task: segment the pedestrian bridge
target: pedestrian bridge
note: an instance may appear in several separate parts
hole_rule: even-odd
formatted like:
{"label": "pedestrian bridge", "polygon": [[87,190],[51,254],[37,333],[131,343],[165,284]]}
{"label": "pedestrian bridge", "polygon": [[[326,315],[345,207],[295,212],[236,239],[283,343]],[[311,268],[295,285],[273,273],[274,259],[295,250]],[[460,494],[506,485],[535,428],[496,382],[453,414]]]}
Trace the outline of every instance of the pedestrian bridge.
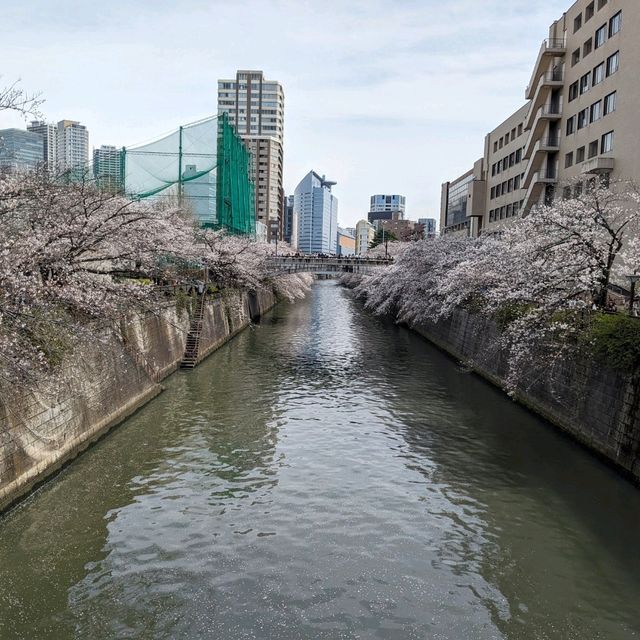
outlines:
{"label": "pedestrian bridge", "polygon": [[346,273],[357,273],[366,274],[387,266],[393,262],[392,258],[329,257],[302,255],[304,256],[270,256],[269,261],[271,268],[275,271],[289,273],[300,273],[305,272],[320,275],[330,275]]}

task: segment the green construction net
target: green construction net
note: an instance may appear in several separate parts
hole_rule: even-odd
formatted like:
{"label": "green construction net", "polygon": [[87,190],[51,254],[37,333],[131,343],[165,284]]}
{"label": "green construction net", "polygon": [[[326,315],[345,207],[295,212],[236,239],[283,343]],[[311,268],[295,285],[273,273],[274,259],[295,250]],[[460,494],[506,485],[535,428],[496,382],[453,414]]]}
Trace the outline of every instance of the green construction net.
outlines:
{"label": "green construction net", "polygon": [[123,191],[131,198],[172,198],[189,207],[203,226],[226,229],[232,233],[255,234],[255,205],[253,185],[249,177],[250,154],[229,123],[227,113],[186,125],[156,140],[139,146],[121,149],[121,171],[123,178]]}

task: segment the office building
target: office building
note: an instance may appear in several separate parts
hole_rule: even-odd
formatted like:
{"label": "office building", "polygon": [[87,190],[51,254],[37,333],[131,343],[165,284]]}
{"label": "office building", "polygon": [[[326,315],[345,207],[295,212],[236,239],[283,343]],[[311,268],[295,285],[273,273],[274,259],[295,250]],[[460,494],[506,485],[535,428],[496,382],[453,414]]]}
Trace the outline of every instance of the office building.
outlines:
{"label": "office building", "polygon": [[41,134],[14,128],[0,130],[0,170],[12,173],[37,169],[43,165],[44,159],[44,140]]}
{"label": "office building", "polygon": [[361,256],[365,255],[369,249],[370,245],[374,238],[375,234],[374,226],[366,220],[360,220],[356,226],[356,255]]}
{"label": "office building", "polygon": [[87,128],[76,121],[68,120],[60,120],[57,125],[57,135],[56,133],[57,144],[56,159],[59,172],[70,171],[80,173],[85,171],[88,166],[89,158],[89,136]]}
{"label": "office building", "polygon": [[238,70],[235,79],[223,79],[218,81],[218,113],[228,113],[230,122],[238,134],[246,143],[252,155],[250,176],[255,186],[255,207],[257,220],[266,226],[268,235],[271,241],[276,233],[282,238],[284,216],[283,161],[284,94],[281,84],[275,81],[266,80],[262,71]]}
{"label": "office building", "polygon": [[298,221],[298,230],[297,249],[304,253],[311,254],[335,254],[337,247],[337,220],[338,202],[331,190],[336,183],[328,180],[311,170],[297,186],[294,195],[294,206],[293,215]]}
{"label": "office building", "polygon": [[[640,181],[640,149],[637,144],[637,106],[640,100],[640,78],[637,72],[640,61],[640,4],[635,0],[578,0],[550,26],[548,36],[540,47],[525,94],[526,103],[486,136],[483,157],[464,175],[443,185],[441,204],[441,231],[475,235],[494,231],[530,210],[539,203],[550,202],[559,197],[570,197],[584,188],[589,181],[614,179]],[[462,204],[461,193],[467,193],[467,202]]]}
{"label": "office building", "polygon": [[401,195],[390,195],[380,194],[371,196],[370,201],[370,205],[368,217],[369,222],[373,223],[377,220],[398,220],[404,218],[406,206],[406,198]]}
{"label": "office building", "polygon": [[28,131],[42,135],[44,143],[43,154],[43,159],[44,165],[49,173],[53,175],[57,169],[57,125],[52,123],[48,123],[41,121],[32,121],[27,127]]}
{"label": "office building", "polygon": [[424,238],[434,238],[437,234],[437,223],[436,219],[430,218],[419,218],[417,222],[424,227]]}
{"label": "office building", "polygon": [[283,224],[283,240],[291,245],[292,248],[297,248],[297,220],[294,215],[294,195],[285,196],[285,200],[283,209],[284,213]]}
{"label": "office building", "polygon": [[[114,146],[103,145],[99,148],[93,150],[93,171],[97,186],[101,189],[115,193],[123,190],[123,171],[122,162],[123,160],[121,151]],[[185,170],[189,171],[190,168],[188,164]]]}

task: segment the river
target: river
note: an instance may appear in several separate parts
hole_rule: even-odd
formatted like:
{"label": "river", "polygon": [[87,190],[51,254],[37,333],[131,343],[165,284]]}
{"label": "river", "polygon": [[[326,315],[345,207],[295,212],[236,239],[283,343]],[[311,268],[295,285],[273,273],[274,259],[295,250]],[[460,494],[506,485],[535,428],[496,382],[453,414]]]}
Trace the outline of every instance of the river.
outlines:
{"label": "river", "polygon": [[190,372],[178,372],[166,381],[167,390],[0,520],[0,639],[12,639],[271,639],[596,640],[640,638],[640,492],[593,456],[413,334],[365,312],[349,292],[330,282],[319,282],[305,301],[281,306]]}

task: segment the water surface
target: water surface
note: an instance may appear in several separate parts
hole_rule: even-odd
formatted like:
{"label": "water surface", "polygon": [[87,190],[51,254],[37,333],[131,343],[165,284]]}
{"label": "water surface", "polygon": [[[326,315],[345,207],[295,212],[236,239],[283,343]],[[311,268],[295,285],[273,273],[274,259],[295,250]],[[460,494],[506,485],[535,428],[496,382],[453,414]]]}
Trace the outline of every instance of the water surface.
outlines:
{"label": "water surface", "polygon": [[306,302],[280,306],[257,327],[247,330],[192,372],[174,374],[166,383],[167,391],[108,436],[0,522],[0,638],[167,639],[201,638],[282,640],[380,638],[458,640],[620,640],[640,637],[640,493],[592,456],[408,331],[366,314],[348,292],[329,282],[318,283]]}

